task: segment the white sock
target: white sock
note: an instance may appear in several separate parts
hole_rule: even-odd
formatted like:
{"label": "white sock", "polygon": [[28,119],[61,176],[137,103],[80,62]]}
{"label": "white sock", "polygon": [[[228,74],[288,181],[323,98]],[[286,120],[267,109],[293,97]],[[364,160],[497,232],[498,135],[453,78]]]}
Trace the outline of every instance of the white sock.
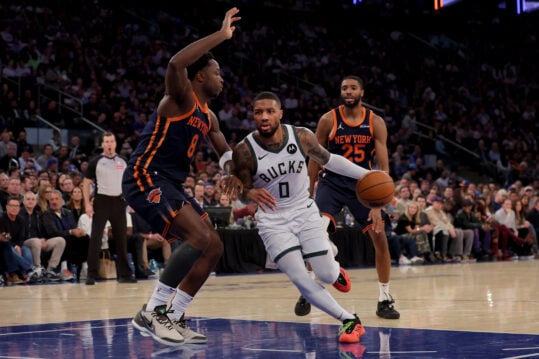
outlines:
{"label": "white sock", "polygon": [[155,307],[167,304],[171,296],[175,292],[175,288],[168,286],[161,282],[158,282],[151,297],[146,306],[146,311],[151,311],[155,309]]}
{"label": "white sock", "polygon": [[186,310],[188,305],[192,301],[193,297],[181,290],[177,288],[176,293],[173,299],[171,305],[171,311],[168,315],[171,320],[179,320]]}
{"label": "white sock", "polygon": [[392,300],[391,297],[389,290],[389,282],[387,283],[383,283],[379,282],[379,301],[381,302],[387,300]]}
{"label": "white sock", "polygon": [[61,271],[67,270],[67,261],[62,261],[61,264]]}

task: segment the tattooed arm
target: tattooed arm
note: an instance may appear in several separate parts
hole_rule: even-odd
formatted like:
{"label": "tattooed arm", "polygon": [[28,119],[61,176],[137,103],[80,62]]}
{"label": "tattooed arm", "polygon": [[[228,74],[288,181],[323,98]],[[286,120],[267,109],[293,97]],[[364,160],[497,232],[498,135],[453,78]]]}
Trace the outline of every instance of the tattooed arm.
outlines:
{"label": "tattooed arm", "polygon": [[247,198],[257,204],[259,208],[263,211],[267,209],[275,210],[276,206],[276,199],[264,188],[254,188],[253,174],[254,172],[255,160],[252,153],[246,143],[243,141],[236,145],[233,151],[232,162],[233,160],[233,174],[240,179],[243,185],[243,199]]}

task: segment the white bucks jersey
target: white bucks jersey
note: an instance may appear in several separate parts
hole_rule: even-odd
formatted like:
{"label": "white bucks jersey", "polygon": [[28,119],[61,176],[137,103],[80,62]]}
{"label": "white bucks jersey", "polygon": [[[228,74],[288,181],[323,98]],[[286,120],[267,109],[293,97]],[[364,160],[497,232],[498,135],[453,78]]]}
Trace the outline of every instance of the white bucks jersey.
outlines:
{"label": "white bucks jersey", "polygon": [[274,150],[267,149],[257,142],[252,133],[246,137],[246,142],[253,154],[255,161],[254,188],[265,188],[277,201],[277,208],[281,209],[286,208],[290,208],[301,203],[309,197],[308,189],[309,183],[306,161],[306,157],[303,153],[296,131],[295,127],[288,125],[283,125],[285,139],[282,148]]}

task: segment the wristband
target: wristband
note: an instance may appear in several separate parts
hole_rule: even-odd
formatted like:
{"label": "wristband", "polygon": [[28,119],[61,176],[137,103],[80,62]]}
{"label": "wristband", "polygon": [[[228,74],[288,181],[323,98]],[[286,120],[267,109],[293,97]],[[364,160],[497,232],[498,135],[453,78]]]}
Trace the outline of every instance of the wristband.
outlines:
{"label": "wristband", "polygon": [[223,153],[219,160],[219,164],[220,168],[225,169],[224,167],[227,162],[232,160],[232,150],[230,150]]}

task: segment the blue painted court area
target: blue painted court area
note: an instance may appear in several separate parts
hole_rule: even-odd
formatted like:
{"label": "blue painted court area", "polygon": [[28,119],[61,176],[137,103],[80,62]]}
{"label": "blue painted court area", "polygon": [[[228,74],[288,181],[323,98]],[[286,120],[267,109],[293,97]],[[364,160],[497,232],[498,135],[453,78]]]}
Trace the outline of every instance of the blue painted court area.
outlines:
{"label": "blue painted court area", "polygon": [[150,337],[145,337],[132,327],[129,318],[121,319],[7,327],[0,327],[0,358],[151,358],[199,358],[210,359],[235,358],[309,358],[313,359],[330,358],[481,358],[539,358],[539,335],[505,334],[478,332],[368,327],[360,345],[339,345],[336,338],[337,325],[198,318],[191,319],[190,326],[208,335],[210,341],[204,345],[184,345],[176,347],[168,347],[153,341]]}

